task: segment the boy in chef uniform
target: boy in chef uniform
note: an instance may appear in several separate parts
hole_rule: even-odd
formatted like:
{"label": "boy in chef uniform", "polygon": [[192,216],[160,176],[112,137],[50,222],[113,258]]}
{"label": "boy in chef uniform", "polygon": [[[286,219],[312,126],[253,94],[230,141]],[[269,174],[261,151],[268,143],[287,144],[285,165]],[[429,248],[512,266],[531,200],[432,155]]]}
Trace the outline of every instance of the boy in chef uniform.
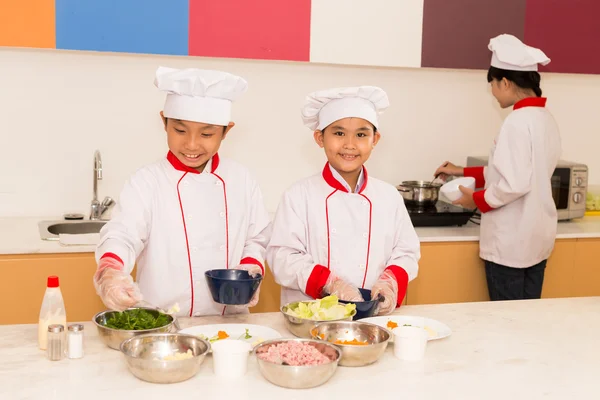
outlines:
{"label": "boy in chef uniform", "polygon": [[364,86],[324,90],[309,94],[302,110],[303,123],[314,132],[314,140],[324,150],[328,160],[321,172],[296,183],[284,193],[274,220],[272,236],[267,249],[267,259],[276,280],[282,287],[282,305],[292,301],[320,298],[327,294],[336,294],[341,300],[363,301],[359,288],[371,289],[373,299],[382,294],[385,301],[379,304],[378,314],[388,314],[401,305],[409,282],[417,276],[420,244],[402,198],[394,186],[369,176],[364,165],[380,138],[379,128],[379,116],[389,105],[387,94],[378,87]]}
{"label": "boy in chef uniform", "polygon": [[513,107],[512,111],[505,120],[492,146],[487,167],[462,168],[450,163],[445,163],[435,172],[455,176],[465,175],[476,178],[476,186],[486,188],[477,192],[461,187],[464,196],[455,202],[467,208],[478,208],[481,212],[480,257],[484,260],[490,300],[532,299],[541,297],[546,262],[553,249],[557,228],[557,212],[551,190],[551,178],[561,154],[561,143],[558,126],[550,112],[545,107],[547,98],[543,98],[537,64],[546,65],[551,61],[541,50],[527,46],[514,36],[504,34],[490,40],[489,48],[492,52],[491,66],[487,78],[491,85],[492,93],[502,108]]}
{"label": "boy in chef uniform", "polygon": [[[177,315],[194,316],[241,312],[247,312],[247,307],[239,306],[224,307],[212,300],[204,275],[206,270],[233,268],[246,270],[252,275],[264,274],[263,262],[270,229],[270,222],[259,187],[246,168],[232,161],[219,156],[218,151],[222,141],[234,126],[231,117],[232,102],[246,91],[247,83],[243,78],[223,72],[193,69],[179,70],[161,67],[156,72],[155,85],[167,94],[161,117],[166,131],[169,151],[165,158],[139,169],[124,186],[113,217],[103,228],[96,254],[98,265],[94,278],[95,288],[108,308],[118,310],[133,306],[142,300],[166,310],[178,305]],[[137,286],[130,274],[137,261]],[[254,306],[258,301],[258,292],[247,306]]]}

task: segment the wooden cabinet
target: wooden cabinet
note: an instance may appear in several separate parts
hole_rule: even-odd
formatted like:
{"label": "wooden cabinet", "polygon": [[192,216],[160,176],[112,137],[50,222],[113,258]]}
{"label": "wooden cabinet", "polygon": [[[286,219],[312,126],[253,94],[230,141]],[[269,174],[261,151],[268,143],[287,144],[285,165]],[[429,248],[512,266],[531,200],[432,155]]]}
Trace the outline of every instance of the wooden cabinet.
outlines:
{"label": "wooden cabinet", "polygon": [[87,253],[71,253],[67,254],[50,254],[6,255],[0,256],[0,303],[2,307],[0,314],[0,324],[37,323],[42,300],[46,289],[47,278],[50,274],[59,276],[61,289],[66,307],[68,321],[90,321],[95,314],[105,308],[100,298],[96,295],[92,280],[96,265],[93,254]]}
{"label": "wooden cabinet", "polygon": [[[58,275],[67,310],[68,321],[89,321],[95,313],[105,309],[93,286],[92,279],[96,266],[93,253],[57,254],[0,255],[0,303],[2,307],[0,314],[0,324],[36,323],[45,289],[47,276]],[[409,284],[405,304],[411,305],[484,301],[489,300],[483,262],[479,257],[479,242],[443,242],[439,243],[422,243],[421,248],[422,255],[418,277]],[[542,297],[547,298],[561,297],[600,296],[600,239],[566,239],[557,241],[546,270]],[[269,270],[262,284],[259,304],[251,309],[251,313],[264,312],[278,312],[280,305],[280,289]]]}
{"label": "wooden cabinet", "polygon": [[[48,276],[53,275],[59,276],[61,289],[67,311],[68,321],[89,321],[98,312],[106,308],[95,291],[93,284],[93,278],[96,268],[94,253],[61,253],[53,254],[0,255],[0,271],[2,278],[0,282],[0,303],[2,307],[0,314],[0,324],[37,323]],[[279,310],[280,288],[274,281],[272,274],[267,274],[262,285],[259,304],[251,309],[251,312],[266,312]],[[135,268],[131,275],[135,276]]]}
{"label": "wooden cabinet", "polygon": [[479,242],[443,242],[441,243],[421,243],[421,260],[419,264],[419,272],[417,278],[409,283],[407,294],[407,305],[482,301],[489,300],[483,262],[479,257]]}
{"label": "wooden cabinet", "polygon": [[[542,291],[542,298],[548,298],[571,297],[575,295],[578,291],[574,283],[574,264],[577,239],[571,239],[569,240],[557,240],[553,252],[548,260],[545,271],[544,280]],[[600,240],[597,244],[600,248]]]}
{"label": "wooden cabinet", "polygon": [[575,246],[574,270],[573,285],[573,296],[600,296],[600,239],[578,239]]}

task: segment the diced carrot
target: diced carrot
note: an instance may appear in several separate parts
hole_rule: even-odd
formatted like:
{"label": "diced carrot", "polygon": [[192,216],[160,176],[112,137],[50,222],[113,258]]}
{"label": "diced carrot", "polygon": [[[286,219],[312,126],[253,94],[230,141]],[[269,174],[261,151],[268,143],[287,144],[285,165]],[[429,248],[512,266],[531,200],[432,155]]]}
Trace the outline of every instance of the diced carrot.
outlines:
{"label": "diced carrot", "polygon": [[334,341],[334,344],[345,345],[368,345],[368,342],[366,341],[359,341],[359,340],[355,338],[351,340],[339,340]]}
{"label": "diced carrot", "polygon": [[390,320],[389,322],[388,320],[387,326],[389,329],[393,329],[399,326],[398,325],[396,322]]}
{"label": "diced carrot", "polygon": [[229,335],[224,331],[218,331],[218,335],[217,333],[219,339],[225,339],[229,337]]}

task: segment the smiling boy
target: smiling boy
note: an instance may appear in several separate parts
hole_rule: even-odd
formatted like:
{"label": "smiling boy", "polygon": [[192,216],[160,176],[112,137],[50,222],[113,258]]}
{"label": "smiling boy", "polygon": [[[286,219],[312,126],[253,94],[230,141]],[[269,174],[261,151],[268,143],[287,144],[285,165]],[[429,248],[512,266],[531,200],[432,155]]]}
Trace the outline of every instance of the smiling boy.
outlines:
{"label": "smiling boy", "polygon": [[[94,279],[96,290],[108,308],[120,310],[133,306],[143,299],[153,305],[166,310],[179,305],[178,315],[196,316],[248,311],[246,307],[223,307],[212,300],[204,275],[206,270],[234,268],[246,270],[252,275],[264,274],[263,262],[270,229],[270,222],[259,187],[246,168],[230,160],[220,158],[218,151],[222,142],[234,126],[231,120],[231,103],[247,90],[245,79],[224,72],[193,69],[179,70],[161,67],[156,71],[155,86],[168,93],[161,116],[167,136],[169,151],[166,157],[137,171],[124,186],[113,218],[103,227],[96,255],[98,266]],[[129,275],[137,262],[137,285]],[[247,306],[254,306],[258,301],[258,292]]]}
{"label": "smiling boy", "polygon": [[369,176],[364,166],[381,137],[379,126],[379,115],[390,105],[386,93],[378,87],[364,86],[324,90],[309,94],[302,110],[303,121],[314,133],[314,140],[325,152],[328,161],[321,173],[297,182],[284,193],[275,217],[271,239],[267,248],[267,259],[276,280],[282,287],[282,304],[332,294],[349,301],[359,301],[363,298],[358,288],[371,289],[372,298],[381,295],[385,300],[378,307],[378,314],[388,314],[401,305],[409,282],[417,276],[420,244],[401,196],[393,186]]}

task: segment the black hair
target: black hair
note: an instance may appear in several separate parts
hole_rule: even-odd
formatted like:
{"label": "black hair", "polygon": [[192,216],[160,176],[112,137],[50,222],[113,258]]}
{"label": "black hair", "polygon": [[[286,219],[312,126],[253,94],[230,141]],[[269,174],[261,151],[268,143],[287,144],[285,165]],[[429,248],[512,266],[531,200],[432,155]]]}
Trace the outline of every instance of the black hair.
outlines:
{"label": "black hair", "polygon": [[532,89],[538,98],[542,96],[542,90],[540,86],[541,76],[537,71],[515,71],[502,69],[491,66],[488,71],[487,77],[487,81],[490,82],[494,80],[500,81],[504,78],[512,82],[522,89]]}

